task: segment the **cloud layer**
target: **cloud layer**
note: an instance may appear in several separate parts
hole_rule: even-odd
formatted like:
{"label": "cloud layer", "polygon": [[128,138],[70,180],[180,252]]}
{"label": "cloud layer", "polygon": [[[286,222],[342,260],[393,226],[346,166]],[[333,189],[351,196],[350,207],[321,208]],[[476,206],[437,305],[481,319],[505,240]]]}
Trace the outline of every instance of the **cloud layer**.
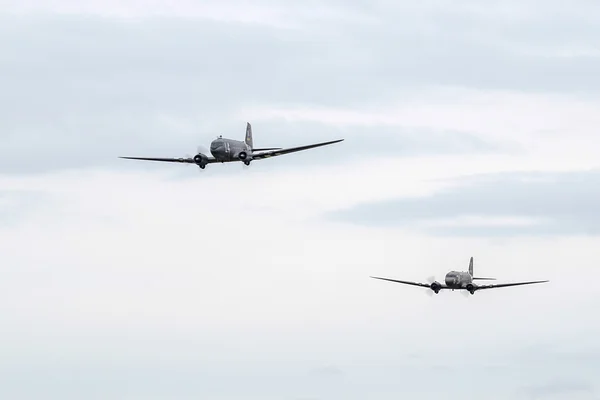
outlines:
{"label": "cloud layer", "polygon": [[[596,204],[600,201],[600,183],[598,171],[591,172],[502,174],[474,178],[459,181],[456,186],[425,198],[405,199],[360,205],[354,208],[336,213],[332,217],[362,224],[380,226],[416,226],[430,232],[452,236],[464,234],[480,236],[491,235],[599,235]],[[461,220],[466,223],[471,216],[472,224],[461,224]],[[458,225],[453,227],[452,220]]]}
{"label": "cloud layer", "polygon": [[[4,1],[0,7],[0,207],[0,397],[15,399],[121,398],[126,399],[397,399],[399,393],[415,399],[464,398],[466,393],[483,393],[490,399],[569,398],[593,399],[597,394],[599,324],[590,312],[600,304],[593,282],[598,279],[597,231],[599,98],[598,61],[598,4],[587,0],[567,9],[558,1],[491,2],[484,7],[476,1],[368,2],[252,2],[62,2]],[[241,139],[247,121],[252,122],[257,146],[289,146],[344,137],[338,145],[254,163],[249,169],[237,164],[212,165],[200,172],[195,166],[155,164],[116,159],[118,155],[184,156],[219,135]],[[549,284],[484,292],[466,298],[454,291],[429,298],[423,290],[369,279],[369,274],[416,280],[465,268],[473,255],[476,273],[505,281],[551,279]]]}

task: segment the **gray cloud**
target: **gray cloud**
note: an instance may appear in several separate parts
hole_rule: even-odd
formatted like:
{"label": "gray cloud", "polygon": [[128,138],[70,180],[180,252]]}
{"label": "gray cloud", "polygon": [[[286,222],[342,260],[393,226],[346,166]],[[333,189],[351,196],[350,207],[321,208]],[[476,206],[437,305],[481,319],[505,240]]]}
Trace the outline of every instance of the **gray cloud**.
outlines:
{"label": "gray cloud", "polygon": [[326,367],[315,368],[310,371],[310,376],[313,378],[330,380],[331,379],[335,379],[343,377],[345,375],[343,370],[335,366],[324,366]]}
{"label": "gray cloud", "polygon": [[[201,397],[224,399],[264,398],[269,399],[363,399],[369,396],[384,400],[398,398],[398,393],[424,399],[433,399],[439,396],[458,399],[464,397],[464,392],[447,391],[460,378],[473,377],[467,390],[486,394],[486,398],[495,399],[515,398],[514,394],[590,392],[593,388],[582,380],[555,382],[551,384],[520,387],[523,379],[547,382],[559,369],[554,364],[535,370],[534,365],[528,364],[498,369],[491,373],[478,373],[485,364],[478,360],[447,361],[449,367],[437,367],[435,359],[443,355],[426,354],[433,366],[415,364],[398,360],[394,363],[357,363],[345,367],[344,379],[306,378],[296,366],[291,368],[290,364],[301,363],[299,355],[275,366],[256,361],[253,365],[243,361],[243,356],[224,355],[233,365],[210,365],[197,350],[191,348],[190,361],[163,360],[156,354],[138,359],[122,355],[110,361],[99,362],[89,357],[84,363],[44,355],[47,363],[32,362],[26,367],[19,365],[3,368],[1,362],[0,393],[10,398],[35,399],[48,392],[63,399],[121,397],[129,395],[151,399],[191,399]],[[36,377],[36,385],[29,384],[31,375]]]}
{"label": "gray cloud", "polygon": [[[577,364],[580,382],[568,373],[581,358],[562,363],[542,351],[529,359],[501,352],[502,342],[511,349],[537,331],[554,337],[560,333],[534,325],[521,334],[530,316],[550,307],[556,296],[541,294],[537,302],[522,301],[528,294],[485,296],[464,304],[459,297],[429,303],[427,297],[367,283],[371,262],[396,268],[397,243],[404,243],[403,258],[414,260],[440,246],[429,240],[380,236],[363,231],[344,237],[345,231],[286,222],[284,212],[254,223],[236,201],[217,210],[205,206],[211,187],[198,186],[181,201],[172,201],[168,186],[141,185],[123,194],[127,179],[114,186],[99,182],[77,198],[84,208],[48,207],[41,221],[5,233],[0,314],[0,398],[16,399],[61,398],[230,399],[330,399],[465,398],[465,392],[448,390],[459,382],[470,382],[469,389],[491,400],[511,398],[526,378],[530,394],[555,377],[565,377],[561,391],[581,389],[599,373],[596,359]],[[278,106],[311,105],[374,109],[408,90],[444,83],[475,87],[597,94],[598,76],[589,74],[598,61],[592,57],[562,58],[506,48],[519,39],[520,45],[553,44],[535,28],[549,23],[545,16],[508,22],[489,13],[479,22],[451,10],[420,15],[382,8],[385,2],[366,2],[356,5],[377,18],[375,23],[305,17],[305,29],[278,30],[261,26],[179,19],[124,21],[86,17],[8,17],[0,20],[0,140],[0,172],[33,171],[95,165],[173,170],[173,176],[197,174],[197,168],[116,160],[118,154],[180,155],[219,134],[242,137],[245,123],[237,119],[238,108],[274,104]],[[520,182],[515,175],[467,179],[468,186],[428,198],[384,204],[380,216],[376,205],[367,205],[334,217],[365,223],[409,224],[430,217],[454,216],[473,209],[488,213],[552,216],[554,228],[595,231],[592,204],[597,204],[597,174],[541,175],[550,182]],[[378,127],[338,129],[320,124],[278,122],[254,124],[257,144],[291,145],[343,136],[349,139],[341,145],[256,164],[275,169],[288,164],[373,155],[398,155],[519,151],[510,144],[483,141],[473,132],[424,131],[411,128]],[[551,320],[558,327],[567,315],[584,336],[593,335],[574,315],[592,294],[554,310]],[[0,197],[15,200],[0,207],[0,219],[19,213],[14,204],[36,206],[37,195],[6,191]],[[563,46],[597,39],[592,23],[567,34]],[[542,244],[528,249],[530,257],[561,257],[564,250],[547,251]],[[239,255],[223,259],[223,244],[233,242]],[[204,172],[220,175],[237,168],[223,167]],[[564,29],[581,21],[562,18]],[[568,274],[571,264],[563,263],[559,272]],[[504,246],[504,253],[523,250]]]}
{"label": "gray cloud", "polygon": [[[114,157],[124,152],[180,155],[187,148],[191,154],[198,144],[204,144],[218,134],[243,134],[243,121],[238,121],[234,113],[242,106],[275,104],[279,106],[314,105],[354,108],[377,105],[402,97],[403,91],[436,84],[460,85],[469,87],[597,93],[600,86],[598,74],[600,59],[592,56],[564,58],[514,53],[501,46],[500,40],[512,32],[503,21],[468,22],[466,16],[443,13],[424,14],[414,20],[397,10],[382,14],[378,6],[361,5],[379,22],[352,22],[343,19],[322,21],[304,18],[305,29],[276,29],[258,25],[179,19],[150,19],[139,22],[91,17],[1,17],[0,32],[0,82],[4,95],[0,101],[1,168],[5,171],[34,171],[115,163]],[[257,135],[262,141],[288,145],[289,122],[262,127],[273,134]],[[448,133],[453,139],[438,143],[436,151],[456,152],[458,135]],[[515,37],[525,35],[517,29],[532,29],[543,21],[512,23]],[[315,126],[314,136],[327,141],[331,129]],[[425,136],[424,142],[435,143],[435,135]],[[590,23],[581,36],[598,26]],[[463,147],[477,139],[466,137]],[[420,155],[425,146],[417,146],[414,151]]]}
{"label": "gray cloud", "polygon": [[370,226],[410,226],[414,223],[432,219],[451,218],[472,215],[481,215],[495,217],[512,217],[547,218],[547,222],[529,226],[471,227],[447,227],[425,228],[432,233],[444,235],[523,235],[600,234],[600,222],[597,211],[597,205],[600,200],[600,170],[587,172],[502,174],[487,175],[462,181],[462,185],[425,198],[403,199],[371,204],[363,204],[352,209],[334,213],[332,218]]}
{"label": "gray cloud", "polygon": [[[291,146],[340,138],[346,138],[343,143],[262,161],[255,161],[251,167],[252,172],[266,171],[275,172],[304,165],[320,164],[324,166],[344,162],[351,162],[374,156],[391,157],[408,157],[456,154],[469,155],[474,153],[485,154],[515,153],[522,151],[520,147],[509,142],[499,142],[483,139],[472,133],[453,131],[440,131],[429,129],[371,125],[362,127],[337,128],[322,123],[300,122],[289,124],[276,120],[254,125],[254,141],[256,146]],[[158,163],[124,160],[111,160],[111,149],[104,149],[107,154],[103,164],[112,168],[126,168],[132,170],[145,170],[168,171],[172,179],[188,178],[202,175],[227,176],[246,168],[240,164],[208,166],[206,170],[200,172],[197,167],[188,165],[168,165]],[[151,148],[133,145],[127,150],[123,150],[120,154],[139,156],[179,156],[192,153],[195,148],[190,142],[187,148],[168,150],[156,143]],[[86,160],[81,156],[81,165],[93,165],[102,161],[96,160]],[[233,138],[242,138],[234,133],[227,136]],[[172,149],[172,145],[167,148]]]}
{"label": "gray cloud", "polygon": [[[571,399],[574,395],[583,394],[593,395],[595,393],[593,385],[589,382],[576,379],[563,379],[557,378],[544,384],[538,385],[529,385],[525,386],[518,392],[526,394],[533,399],[560,398]],[[590,399],[593,397],[585,397]]]}
{"label": "gray cloud", "polygon": [[0,221],[4,227],[10,226],[14,224],[22,222],[23,218],[32,211],[37,210],[49,199],[44,192],[38,191],[8,190],[0,190]]}
{"label": "gray cloud", "polygon": [[[476,133],[447,130],[442,130],[373,124],[362,126],[352,126],[345,128],[336,128],[326,124],[305,122],[297,122],[285,125],[285,121],[275,122],[266,126],[265,136],[271,140],[280,131],[284,128],[289,140],[293,140],[298,143],[304,140],[311,141],[321,141],[323,137],[333,137],[346,138],[343,153],[356,157],[358,153],[366,153],[371,155],[402,156],[418,155],[459,154],[479,152],[484,153],[506,153],[518,151],[521,149],[511,143],[496,142],[479,137]],[[260,140],[259,131],[255,134]],[[342,149],[339,145],[335,149]]]}

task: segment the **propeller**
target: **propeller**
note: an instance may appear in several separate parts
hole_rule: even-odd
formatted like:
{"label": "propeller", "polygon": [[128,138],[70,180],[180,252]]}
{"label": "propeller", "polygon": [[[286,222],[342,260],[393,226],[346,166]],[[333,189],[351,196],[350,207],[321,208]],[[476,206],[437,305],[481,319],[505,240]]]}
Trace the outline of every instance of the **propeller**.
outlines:
{"label": "propeller", "polygon": [[198,144],[196,153],[194,155],[190,155],[189,153],[184,156],[187,158],[192,158],[192,159],[199,153],[201,153],[208,156],[210,153],[209,149],[205,146],[201,145],[199,145]]}
{"label": "propeller", "polygon": [[[435,276],[431,276],[427,278],[427,282],[430,284],[431,284],[436,281],[435,278]],[[429,297],[433,297],[434,295],[434,294],[433,290],[429,289],[427,289],[426,292]]]}
{"label": "propeller", "polygon": [[198,145],[197,148],[197,153],[201,153],[206,155],[210,155],[211,154],[209,150],[206,146],[202,145]]}
{"label": "propeller", "polygon": [[200,145],[199,146],[198,144],[196,153],[194,155],[190,155],[188,152],[185,156],[187,158],[193,158],[196,154],[201,153],[206,155],[210,155],[210,151],[209,150],[206,146]]}

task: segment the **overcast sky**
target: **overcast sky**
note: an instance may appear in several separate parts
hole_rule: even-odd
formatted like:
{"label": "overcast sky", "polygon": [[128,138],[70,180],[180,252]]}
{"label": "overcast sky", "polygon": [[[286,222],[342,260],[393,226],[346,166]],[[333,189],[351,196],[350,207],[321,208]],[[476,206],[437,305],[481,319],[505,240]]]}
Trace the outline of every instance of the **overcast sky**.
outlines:
{"label": "overcast sky", "polygon": [[[133,0],[80,1],[0,0],[0,399],[245,400],[318,400],[465,399],[598,399],[600,368],[599,272],[600,134],[600,5],[599,1],[528,0],[478,1],[435,0],[270,2]],[[197,167],[121,160],[118,156],[185,157],[219,135],[242,140],[247,120],[252,123],[256,147],[287,146],[344,138],[340,144],[253,163],[248,169],[238,162]],[[429,297],[423,289],[368,279],[372,275],[423,281],[433,274],[440,282],[448,270],[466,270],[470,256],[475,257],[475,274],[507,281],[550,279],[549,284],[480,292],[467,297],[456,291]]]}

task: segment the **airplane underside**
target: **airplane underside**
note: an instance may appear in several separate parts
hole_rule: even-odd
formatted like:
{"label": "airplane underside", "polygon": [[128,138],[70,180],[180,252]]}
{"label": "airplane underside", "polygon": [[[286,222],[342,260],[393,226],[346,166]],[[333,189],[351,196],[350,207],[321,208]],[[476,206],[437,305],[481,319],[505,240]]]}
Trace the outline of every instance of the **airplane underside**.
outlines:
{"label": "airplane underside", "polygon": [[194,163],[201,169],[205,169],[206,165],[210,163],[222,163],[240,161],[244,162],[245,165],[250,165],[252,159],[248,157],[247,152],[243,151],[239,153],[235,156],[219,151],[211,151],[211,155],[213,156],[213,160],[209,160],[207,156],[199,152],[193,159]]}
{"label": "airplane underside", "polygon": [[467,290],[473,296],[476,290],[477,290],[477,286],[471,283],[469,283],[463,286],[462,284],[452,284],[448,285],[448,284],[443,285],[436,281],[426,286],[436,294],[439,294],[440,290],[449,290],[453,291],[458,290]]}
{"label": "airplane underside", "polygon": [[471,284],[468,284],[464,286],[446,286],[444,287],[442,286],[438,288],[432,284],[431,290],[433,290],[438,295],[439,291],[444,289],[453,291],[458,290],[467,290],[471,295],[475,295],[474,294],[477,289],[476,285]]}
{"label": "airplane underside", "polygon": [[245,165],[250,165],[251,159],[247,159],[247,155],[244,153],[245,154],[240,157],[235,157],[227,156],[223,157],[223,156],[219,157],[215,157],[215,160],[220,163],[233,162],[239,161],[244,162]]}
{"label": "airplane underside", "polygon": [[236,154],[232,154],[231,152],[226,150],[224,151],[220,149],[213,152],[211,149],[211,153],[215,160],[215,161],[220,163],[242,161],[245,165],[249,165],[252,160],[252,156],[249,156],[246,151],[241,151]]}

